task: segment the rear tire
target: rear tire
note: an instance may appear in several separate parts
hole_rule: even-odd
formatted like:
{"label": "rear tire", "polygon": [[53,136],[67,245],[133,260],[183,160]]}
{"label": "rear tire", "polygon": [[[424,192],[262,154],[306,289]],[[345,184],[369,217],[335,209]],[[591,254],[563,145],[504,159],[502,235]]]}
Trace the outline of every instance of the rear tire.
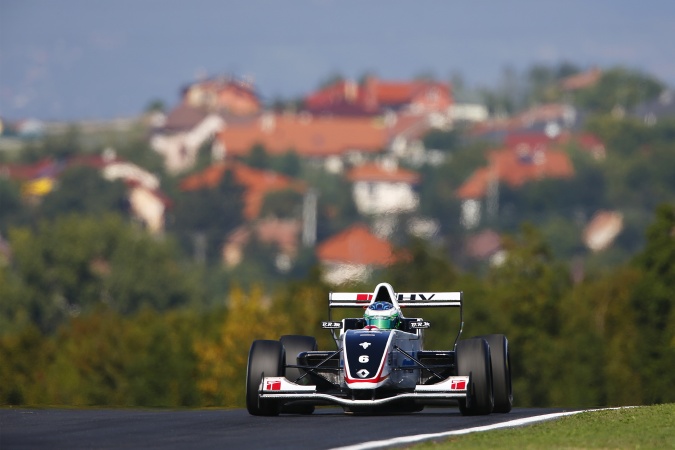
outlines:
{"label": "rear tire", "polygon": [[[285,350],[285,365],[298,365],[297,356],[300,352],[313,351],[318,349],[317,343],[315,338],[311,336],[295,335],[285,335],[280,338],[280,341]],[[282,413],[299,414],[311,414],[315,411],[315,406],[311,404],[304,404],[301,403],[297,404],[284,405],[281,410]],[[305,385],[309,384],[310,379],[307,375],[301,380],[296,382],[306,371],[296,368],[292,368],[284,367],[284,376],[290,381]]]}
{"label": "rear tire", "polygon": [[459,401],[460,410],[463,415],[483,415],[490,414],[494,408],[494,403],[490,357],[490,351],[488,343],[484,338],[473,338],[458,342],[456,356],[457,354],[458,376],[471,376],[466,400]]}
{"label": "rear tire", "polygon": [[259,395],[259,389],[263,376],[282,376],[284,365],[284,349],[281,343],[275,340],[257,340],[252,343],[249,354],[248,360],[246,384],[246,404],[248,412],[252,415],[261,416],[274,416],[279,414],[280,410],[280,405],[278,401],[267,399],[261,399]]}
{"label": "rear tire", "polygon": [[494,399],[494,405],[493,412],[498,413],[507,413],[511,411],[513,404],[513,396],[512,387],[510,358],[507,338],[502,334],[493,334],[482,337],[488,342],[490,349]]}

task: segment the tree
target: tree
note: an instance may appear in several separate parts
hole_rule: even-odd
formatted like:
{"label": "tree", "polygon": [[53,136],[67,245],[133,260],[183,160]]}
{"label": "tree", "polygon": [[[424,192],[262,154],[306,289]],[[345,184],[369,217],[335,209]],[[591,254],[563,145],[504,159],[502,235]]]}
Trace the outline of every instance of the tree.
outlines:
{"label": "tree", "polygon": [[279,218],[300,218],[302,215],[303,195],[292,188],[273,192],[266,195],[263,202],[260,215],[261,217],[270,216],[270,215]]}
{"label": "tree", "polygon": [[243,195],[244,189],[241,185],[237,184],[231,171],[227,169],[218,185],[214,188],[207,186],[191,191],[179,192],[173,212],[173,221],[170,222],[169,229],[176,234],[184,249],[194,256],[196,261],[212,263],[220,260],[223,242],[227,235],[243,222]]}
{"label": "tree", "polygon": [[270,169],[270,157],[265,147],[259,143],[255,143],[251,148],[248,154],[242,159],[248,166],[259,169]]}
{"label": "tree", "polygon": [[289,176],[294,177],[301,175],[302,166],[301,165],[301,160],[299,156],[295,150],[291,149],[282,155],[278,157],[273,159],[272,166],[274,170]]}
{"label": "tree", "polygon": [[2,236],[6,234],[10,225],[18,225],[27,222],[29,217],[29,211],[22,205],[20,190],[16,184],[4,178],[0,178],[0,241],[2,240]]}
{"label": "tree", "polygon": [[245,377],[249,344],[257,339],[278,339],[288,328],[285,314],[274,314],[261,289],[253,288],[249,293],[235,287],[229,295],[228,313],[222,325],[220,336],[214,341],[206,339],[194,343],[198,364],[198,389],[207,406],[241,407],[244,403]]}
{"label": "tree", "polygon": [[609,113],[617,106],[626,111],[640,103],[655,98],[664,88],[663,84],[652,77],[643,73],[622,68],[614,68],[604,72],[596,85],[579,91],[575,96],[575,103],[583,108],[596,113]]}
{"label": "tree", "polygon": [[645,402],[650,403],[675,402],[675,395],[670,387],[675,383],[675,298],[673,294],[675,287],[675,205],[661,205],[657,210],[654,223],[648,228],[646,248],[634,258],[633,264],[644,272],[644,277],[637,285],[632,298],[632,304],[640,334],[636,355],[642,377],[645,394]]}
{"label": "tree", "polygon": [[109,214],[101,216],[67,215],[51,221],[41,221],[35,231],[28,228],[11,229],[9,239],[13,252],[13,272],[20,284],[23,312],[36,326],[45,331],[53,331],[67,318],[89,312],[104,304],[121,313],[132,313],[144,306],[161,310],[201,301],[200,289],[193,281],[191,274],[178,264],[177,254],[170,241],[160,241],[135,226],[126,224],[119,216]]}
{"label": "tree", "polygon": [[504,236],[504,249],[507,253],[506,262],[490,271],[486,280],[490,306],[489,316],[494,330],[503,330],[512,346],[512,365],[514,377],[514,391],[523,405],[543,406],[549,404],[550,386],[557,377],[556,340],[561,328],[560,303],[571,287],[571,278],[566,268],[554,259],[552,252],[537,230],[526,223],[517,236]]}
{"label": "tree", "polygon": [[127,213],[128,205],[126,194],[126,189],[121,180],[111,182],[104,179],[98,169],[80,166],[67,169],[61,175],[56,189],[49,193],[42,199],[41,210],[43,216],[47,218],[54,218],[60,215],[72,213],[100,215],[110,212]]}

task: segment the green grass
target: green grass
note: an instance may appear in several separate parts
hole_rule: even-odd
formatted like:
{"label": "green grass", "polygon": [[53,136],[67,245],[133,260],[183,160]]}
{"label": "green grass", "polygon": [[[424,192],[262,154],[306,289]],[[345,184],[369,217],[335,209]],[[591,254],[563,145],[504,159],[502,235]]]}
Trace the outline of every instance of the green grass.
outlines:
{"label": "green grass", "polygon": [[660,405],[612,410],[585,412],[537,424],[515,428],[476,433],[449,438],[442,441],[425,443],[412,447],[416,450],[431,449],[437,450],[474,449],[639,449],[675,449],[675,404]]}

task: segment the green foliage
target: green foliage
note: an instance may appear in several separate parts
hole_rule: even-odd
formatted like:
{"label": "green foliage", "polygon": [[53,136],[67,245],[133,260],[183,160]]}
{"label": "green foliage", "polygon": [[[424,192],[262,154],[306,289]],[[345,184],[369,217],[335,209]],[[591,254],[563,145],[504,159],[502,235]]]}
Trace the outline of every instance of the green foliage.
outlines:
{"label": "green foliage", "polygon": [[297,177],[301,175],[302,167],[301,159],[295,150],[290,150],[277,157],[272,159],[271,164],[273,170],[291,177]]}
{"label": "green foliage", "polygon": [[0,358],[3,362],[0,366],[0,377],[3,381],[0,385],[0,404],[20,405],[44,403],[44,399],[40,398],[35,391],[38,391],[45,381],[45,369],[55,349],[52,345],[40,332],[35,326],[28,326],[18,332],[6,335],[0,335]]}
{"label": "green foliage", "polygon": [[[422,216],[436,218],[440,223],[442,235],[455,235],[462,232],[459,219],[460,215],[460,202],[456,195],[456,191],[466,179],[467,175],[485,164],[485,144],[480,144],[463,145],[459,148],[454,149],[446,154],[446,161],[437,167],[428,165],[419,168],[421,183],[418,188],[420,201],[419,211]],[[447,136],[448,140],[454,141],[454,137]]]}
{"label": "green foliage", "polygon": [[175,233],[187,253],[193,255],[198,262],[214,262],[220,260],[223,242],[226,236],[243,222],[243,187],[236,183],[231,171],[227,170],[216,188],[206,187],[191,191],[178,193],[172,215],[174,219],[169,222],[168,230]]}
{"label": "green foliage", "polygon": [[494,331],[506,334],[514,350],[512,354],[512,369],[514,373],[514,390],[517,394],[520,402],[530,405],[541,406],[549,404],[549,384],[558,376],[555,354],[556,339],[559,335],[561,324],[561,318],[559,311],[562,299],[571,288],[570,276],[566,269],[555,261],[551,251],[538,232],[530,226],[524,226],[520,235],[505,238],[504,247],[508,255],[504,264],[494,269],[488,276],[490,296],[490,316]]}
{"label": "green foliage", "polygon": [[134,312],[143,306],[162,309],[188,304],[199,297],[199,290],[194,286],[184,269],[177,264],[175,252],[169,242],[158,241],[135,227],[124,223],[119,216],[105,215],[98,218],[88,216],[70,215],[51,221],[42,221],[36,231],[26,228],[11,229],[10,238],[14,259],[13,273],[21,290],[20,309],[30,317],[30,321],[46,331],[52,331],[68,317],[91,311],[102,304],[107,304],[114,310],[124,313]]}
{"label": "green foliage", "polygon": [[302,216],[303,194],[293,189],[286,189],[268,193],[264,199],[260,214],[261,217],[271,216],[282,219],[301,218]]}
{"label": "green foliage", "polygon": [[356,222],[362,219],[357,210],[353,199],[351,186],[343,177],[326,173],[322,171],[311,171],[307,173],[308,184],[316,188],[318,192],[317,219],[317,240],[320,241],[341,231]]}
{"label": "green foliage", "polygon": [[206,406],[223,405],[230,407],[242,406],[244,401],[245,387],[245,377],[249,346],[252,341],[258,339],[275,339],[286,333],[289,316],[275,313],[269,305],[260,289],[255,288],[248,292],[236,288],[230,293],[227,316],[222,324],[221,332],[217,340],[203,339],[195,342],[195,352],[197,356],[197,386]]}
{"label": "green foliage", "polygon": [[570,448],[585,449],[663,449],[675,447],[675,435],[671,432],[675,426],[675,404],[665,404],[646,407],[584,412],[529,426],[518,427],[454,437],[444,442],[435,441],[411,447],[415,450],[431,449],[435,450],[498,449],[512,449],[516,448],[537,449],[547,448],[556,449]]}
{"label": "green foliage", "polygon": [[255,168],[262,169],[268,169],[270,166],[270,157],[267,152],[266,148],[261,144],[256,144],[251,147],[247,156],[242,159],[248,166]]}
{"label": "green foliage", "polygon": [[651,76],[642,73],[621,68],[614,68],[604,72],[596,85],[580,91],[575,95],[575,102],[584,109],[597,113],[610,113],[616,106],[628,110],[640,103],[655,98],[664,88],[663,84],[656,80]]}
{"label": "green foliage", "polygon": [[23,208],[20,191],[18,185],[6,179],[0,177],[0,236],[5,235],[10,225],[23,223],[27,221],[29,215],[27,210]]}
{"label": "green foliage", "polygon": [[43,217],[51,219],[63,215],[71,213],[99,215],[109,212],[126,213],[128,208],[126,197],[126,189],[122,181],[111,182],[104,179],[98,169],[87,167],[74,167],[66,170],[59,177],[58,187],[44,197],[41,202],[40,212]]}
{"label": "green foliage", "polygon": [[643,384],[648,402],[675,402],[675,394],[670,387],[675,383],[675,298],[673,294],[675,290],[675,205],[660,206],[656,213],[656,220],[648,230],[646,247],[635,259],[634,264],[642,270],[644,277],[636,286],[632,299],[632,307],[636,315],[636,321],[642,339],[638,342],[636,356],[640,365],[640,371],[644,378]]}

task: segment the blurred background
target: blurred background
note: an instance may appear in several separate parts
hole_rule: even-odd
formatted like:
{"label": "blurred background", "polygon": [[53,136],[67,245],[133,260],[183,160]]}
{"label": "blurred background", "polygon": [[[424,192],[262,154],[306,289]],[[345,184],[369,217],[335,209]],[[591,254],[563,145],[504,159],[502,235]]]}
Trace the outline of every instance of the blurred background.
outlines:
{"label": "blurred background", "polygon": [[[675,374],[675,62],[670,58],[675,6],[666,1],[508,2],[298,1],[289,5],[271,1],[0,1],[0,380],[0,405],[243,407],[247,351],[252,340],[291,334],[316,335],[322,349],[334,346],[329,333],[320,329],[330,291],[370,292],[384,280],[400,292],[464,291],[465,336],[504,332],[511,342],[516,405],[576,407],[674,402]],[[432,310],[426,348],[449,349],[457,332],[458,318]]]}

